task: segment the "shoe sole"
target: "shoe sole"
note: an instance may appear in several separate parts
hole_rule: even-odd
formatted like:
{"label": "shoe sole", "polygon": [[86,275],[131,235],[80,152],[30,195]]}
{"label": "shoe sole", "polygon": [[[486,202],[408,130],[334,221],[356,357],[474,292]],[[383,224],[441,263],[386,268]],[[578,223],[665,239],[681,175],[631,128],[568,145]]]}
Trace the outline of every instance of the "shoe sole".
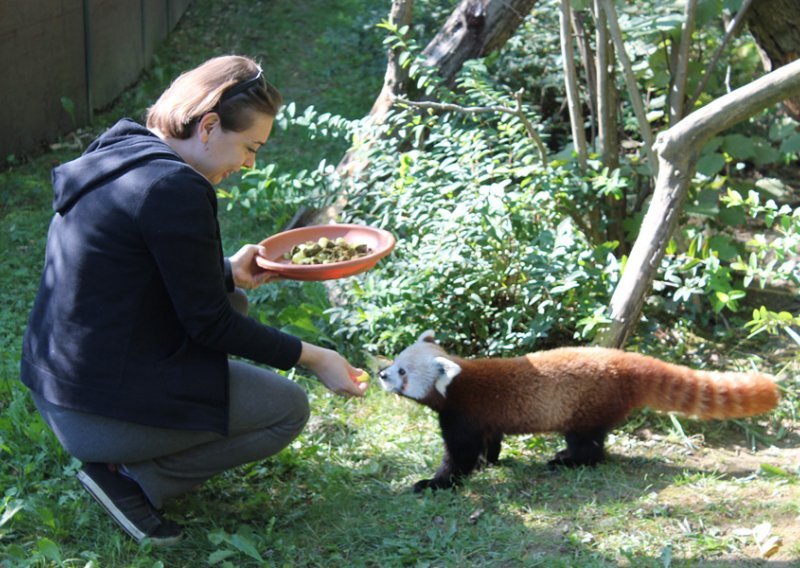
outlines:
{"label": "shoe sole", "polygon": [[113,501],[91,477],[82,470],[77,471],[77,477],[80,482],[89,493],[107,512],[112,518],[125,532],[139,543],[147,537],[154,545],[168,545],[176,543],[181,539],[180,535],[175,537],[161,538],[148,536],[134,525],[114,503]]}

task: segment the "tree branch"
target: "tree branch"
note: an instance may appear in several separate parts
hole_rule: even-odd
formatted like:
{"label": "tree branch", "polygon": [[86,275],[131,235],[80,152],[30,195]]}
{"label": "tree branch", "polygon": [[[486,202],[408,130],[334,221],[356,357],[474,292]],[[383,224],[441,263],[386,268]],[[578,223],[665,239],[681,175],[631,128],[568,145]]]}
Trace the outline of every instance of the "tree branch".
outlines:
{"label": "tree branch", "polygon": [[631,63],[626,52],[615,8],[612,0],[601,0],[602,6],[617,53],[619,59],[623,69],[623,73],[631,102],[636,116],[645,145],[645,150],[653,177],[657,177],[659,165],[653,147],[653,134],[645,114],[643,102],[637,86]]}
{"label": "tree branch", "polygon": [[596,110],[597,90],[597,84],[595,68],[595,59],[583,21],[583,15],[572,9],[572,24],[578,47],[580,56],[586,77],[586,86],[588,94],[587,100],[591,121],[591,135],[592,145],[597,135],[597,114]]}
{"label": "tree branch", "polygon": [[573,140],[581,172],[585,172],[587,168],[588,156],[584,126],[583,114],[581,108],[572,42],[571,19],[571,9],[569,0],[560,0],[560,39],[566,91]]}
{"label": "tree branch", "polygon": [[705,89],[712,73],[712,70],[716,68],[722,53],[725,48],[740,27],[753,0],[744,0],[740,9],[730,24],[721,42],[715,51],[707,66],[700,82],[695,90],[691,99],[686,106],[687,109],[692,109]]}
{"label": "tree branch", "polygon": [[625,269],[615,290],[609,306],[610,326],[595,342],[605,346],[621,347],[638,321],[646,294],[655,276],[679,217],[681,206],[692,180],[700,152],[707,141],[713,136],[773,105],[800,92],[800,60],[796,60],[702,107],[659,135],[655,146],[660,162],[660,167],[654,194]]}
{"label": "tree branch", "polygon": [[524,112],[522,106],[522,98],[523,90],[521,89],[514,94],[516,104],[515,108],[511,108],[503,106],[488,106],[466,107],[455,104],[425,101],[413,101],[400,97],[394,97],[394,103],[416,108],[435,110],[445,112],[457,112],[463,114],[484,114],[488,113],[499,114],[510,114],[516,116],[523,124],[529,137],[536,145],[540,155],[540,159],[543,165],[547,168],[547,151],[540,137]]}
{"label": "tree branch", "polygon": [[680,42],[677,54],[677,60],[676,69],[669,98],[670,118],[670,125],[675,124],[683,118],[684,114],[684,102],[686,86],[688,78],[689,48],[694,30],[695,26],[695,17],[698,0],[687,0],[684,13],[684,21],[682,26]]}
{"label": "tree branch", "polygon": [[611,69],[613,65],[613,54],[610,54],[607,20],[601,4],[601,0],[594,0],[594,8],[596,36],[596,51],[597,101],[595,106],[598,116],[598,139],[599,149],[604,165],[612,169],[617,168],[619,155],[617,130],[615,94],[614,84],[611,78]]}

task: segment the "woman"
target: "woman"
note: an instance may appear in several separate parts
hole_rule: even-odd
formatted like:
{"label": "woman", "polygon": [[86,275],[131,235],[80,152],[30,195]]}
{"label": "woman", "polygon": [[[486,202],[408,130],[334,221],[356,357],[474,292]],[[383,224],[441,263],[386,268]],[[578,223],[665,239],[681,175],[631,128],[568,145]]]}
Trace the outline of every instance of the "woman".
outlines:
{"label": "woman", "polygon": [[68,453],[84,462],[77,478],[136,541],[148,538],[155,544],[169,544],[181,537],[181,526],[164,518],[160,511],[166,499],[183,493],[224,470],[274,454],[290,443],[303,429],[309,414],[307,397],[300,387],[273,371],[227,358],[230,354],[284,370],[300,365],[312,371],[327,388],[339,394],[361,396],[365,387],[352,379],[361,373],[335,352],[311,344],[246,317],[246,295],[236,288],[253,288],[271,279],[253,260],[262,250],[256,245],[246,245],[229,259],[223,258],[214,185],[242,167],[253,167],[257,150],[267,142],[282,97],[264,78],[260,68],[248,57],[217,57],[180,76],[148,111],[147,127],[123,119],[92,143],[82,156],[53,170],[55,214],[49,230],[44,271],[24,340],[21,375],[43,417]]}

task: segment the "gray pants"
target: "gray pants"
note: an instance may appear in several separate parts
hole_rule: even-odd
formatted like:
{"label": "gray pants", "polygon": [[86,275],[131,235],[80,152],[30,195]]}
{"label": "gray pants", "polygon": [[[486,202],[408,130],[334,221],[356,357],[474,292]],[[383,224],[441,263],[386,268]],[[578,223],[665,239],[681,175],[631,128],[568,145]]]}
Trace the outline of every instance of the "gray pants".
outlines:
{"label": "gray pants", "polygon": [[211,432],[168,429],[141,425],[76,411],[54,405],[34,395],[34,403],[67,452],[81,461],[122,464],[133,479],[139,483],[154,507],[161,508],[167,499],[184,493],[222,471],[273,455],[288,445],[303,429],[309,417],[309,404],[304,390],[293,382],[272,371],[237,361],[230,361],[229,414],[229,434],[225,436]]}

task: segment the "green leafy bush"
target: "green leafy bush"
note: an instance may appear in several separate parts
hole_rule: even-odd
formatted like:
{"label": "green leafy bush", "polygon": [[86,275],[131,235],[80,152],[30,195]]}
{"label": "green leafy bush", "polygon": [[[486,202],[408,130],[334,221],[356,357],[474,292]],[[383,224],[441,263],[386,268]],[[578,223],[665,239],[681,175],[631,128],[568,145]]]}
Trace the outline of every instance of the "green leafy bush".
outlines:
{"label": "green leafy bush", "polygon": [[[539,13],[528,21],[500,55],[466,64],[453,89],[447,89],[423,63],[416,41],[391,23],[383,22],[388,47],[404,50],[400,60],[411,74],[412,91],[423,97],[468,107],[514,107],[513,90],[522,85],[536,95],[523,109],[551,150],[558,152],[556,159],[543,164],[521,121],[513,115],[395,107],[393,114],[379,127],[308,108],[300,112],[290,104],[277,122],[287,129],[305,128],[310,137],[347,139],[354,148],[353,160],[368,167],[344,179],[332,164],[322,161],[316,169],[278,174],[272,167],[251,173],[228,196],[280,227],[302,206],[321,208],[341,197],[348,201],[340,221],[363,223],[390,229],[398,238],[398,248],[371,273],[336,283],[336,306],[325,306],[318,291],[311,292],[317,300],[274,315],[281,323],[296,332],[317,333],[338,345],[362,345],[375,354],[395,352],[426,328],[436,329],[463,354],[509,354],[563,343],[589,340],[607,322],[605,311],[627,249],[638,230],[649,179],[636,154],[622,154],[619,168],[611,169],[592,156],[587,173],[579,174],[564,137],[569,129],[558,112],[545,116],[545,90],[560,92],[558,55],[546,46],[527,41],[550,22],[553,13]],[[796,147],[795,133],[778,122],[769,127],[761,116],[739,128],[709,142],[700,160],[695,187],[675,241],[669,246],[647,315],[661,317],[675,313],[708,324],[719,314],[737,313],[747,301],[747,287],[754,278],[791,281],[795,265],[776,257],[797,254],[796,242],[789,237],[763,245],[740,242],[735,232],[746,219],[743,204],[726,204],[722,189],[740,186],[747,170],[785,164]],[[672,34],[680,22],[673,6],[650,17],[629,22],[634,58],[651,64],[638,66],[639,79],[656,88],[648,106],[653,124],[663,123],[663,96],[669,82],[659,87],[658,74],[668,72],[653,64],[664,52],[653,43],[652,30]],[[628,243],[606,242],[609,223],[622,223]],[[610,217],[609,201],[623,203],[624,219]],[[753,55],[746,51],[740,58],[751,65]],[[771,318],[769,329],[788,320]],[[785,220],[793,213],[777,206]],[[702,32],[718,40],[719,31]],[[539,80],[544,74],[552,84]]]}
{"label": "green leafy bush", "polygon": [[[371,273],[338,282],[337,304],[322,317],[301,319],[342,344],[358,343],[373,352],[391,352],[401,348],[426,328],[434,328],[446,341],[458,344],[460,353],[507,354],[592,336],[619,270],[610,245],[591,246],[568,212],[586,206],[578,200],[592,190],[564,162],[540,163],[537,148],[528,140],[518,119],[511,116],[419,113],[412,108],[396,111],[379,137],[371,133],[368,151],[369,167],[361,177],[344,179],[324,163],[314,172],[304,172],[280,180],[270,168],[251,175],[252,186],[231,196],[264,214],[276,217],[271,205],[279,201],[321,206],[334,196],[345,195],[349,201],[341,220],[388,228],[398,239],[396,250]],[[510,94],[494,87],[481,64],[468,66],[458,85],[465,105],[508,104]],[[288,117],[289,127],[306,126],[313,134],[352,135],[358,123],[308,112]],[[279,199],[267,190],[285,188],[288,199]]]}

